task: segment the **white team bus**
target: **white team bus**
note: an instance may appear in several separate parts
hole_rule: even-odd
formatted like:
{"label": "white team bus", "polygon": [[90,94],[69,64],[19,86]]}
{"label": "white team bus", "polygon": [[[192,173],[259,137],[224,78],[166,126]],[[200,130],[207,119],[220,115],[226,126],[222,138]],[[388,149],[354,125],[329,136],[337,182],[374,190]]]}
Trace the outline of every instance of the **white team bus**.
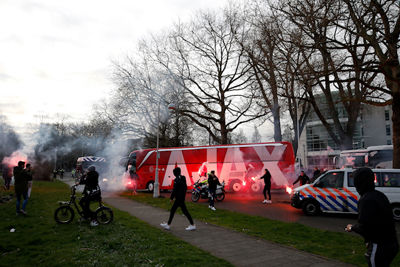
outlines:
{"label": "white team bus", "polygon": [[365,149],[349,150],[345,150],[341,152],[339,156],[335,158],[335,164],[337,168],[358,168],[362,167],[379,168],[392,168],[393,152],[393,145],[383,145],[381,146],[371,146]]}

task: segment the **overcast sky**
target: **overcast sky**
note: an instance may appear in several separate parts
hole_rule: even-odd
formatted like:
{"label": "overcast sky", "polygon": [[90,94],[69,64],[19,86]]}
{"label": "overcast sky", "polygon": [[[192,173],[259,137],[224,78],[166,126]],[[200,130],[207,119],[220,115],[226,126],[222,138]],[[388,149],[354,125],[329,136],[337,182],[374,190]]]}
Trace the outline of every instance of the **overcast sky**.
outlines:
{"label": "overcast sky", "polygon": [[71,0],[0,0],[0,114],[5,115],[13,126],[17,126],[19,131],[27,122],[38,123],[40,118],[53,117],[57,113],[70,115],[73,120],[84,120],[86,115],[90,115],[93,103],[106,96],[113,87],[110,78],[112,60],[117,60],[132,52],[138,40],[149,33],[161,31],[179,19],[184,21],[189,19],[198,9],[213,9],[222,7],[229,1],[225,0],[203,0],[199,1],[177,0]]}

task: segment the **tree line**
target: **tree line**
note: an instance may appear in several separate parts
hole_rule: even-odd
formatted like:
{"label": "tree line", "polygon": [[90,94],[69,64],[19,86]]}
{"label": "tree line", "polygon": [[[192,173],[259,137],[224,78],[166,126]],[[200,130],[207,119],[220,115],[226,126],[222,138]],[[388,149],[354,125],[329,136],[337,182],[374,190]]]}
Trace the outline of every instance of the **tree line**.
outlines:
{"label": "tree line", "polygon": [[[335,143],[340,149],[351,149],[357,119],[363,104],[383,106],[391,104],[393,115],[394,167],[400,167],[400,109],[400,70],[398,53],[400,27],[399,2],[394,0],[295,0],[273,1],[252,0],[239,3],[231,3],[222,10],[200,11],[188,22],[177,22],[161,33],[153,34],[142,40],[127,58],[119,62],[113,62],[114,80],[116,87],[111,98],[97,107],[99,114],[122,130],[144,138],[153,138],[158,126],[162,137],[168,141],[166,145],[182,146],[207,135],[211,144],[226,144],[232,142],[240,127],[249,123],[260,124],[267,120],[273,123],[274,141],[282,141],[282,119],[288,120],[296,152],[298,144],[297,138],[305,128],[307,117],[313,110]],[[170,104],[176,107],[168,119],[164,118]],[[338,105],[343,107],[347,120],[342,121]]]}

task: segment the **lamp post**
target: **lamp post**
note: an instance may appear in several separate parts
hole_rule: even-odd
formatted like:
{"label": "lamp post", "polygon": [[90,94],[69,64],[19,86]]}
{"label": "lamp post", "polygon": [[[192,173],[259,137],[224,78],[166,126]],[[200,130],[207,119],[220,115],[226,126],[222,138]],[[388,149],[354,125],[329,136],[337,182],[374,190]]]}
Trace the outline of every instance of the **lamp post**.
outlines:
{"label": "lamp post", "polygon": [[[159,170],[158,166],[159,156],[159,132],[160,112],[160,102],[162,101],[159,101],[157,111],[157,126],[156,145],[156,162],[155,175],[155,179],[153,193],[153,198],[157,198],[160,196],[159,181]],[[175,108],[175,106],[173,104],[169,104],[168,107],[169,110],[174,110]]]}

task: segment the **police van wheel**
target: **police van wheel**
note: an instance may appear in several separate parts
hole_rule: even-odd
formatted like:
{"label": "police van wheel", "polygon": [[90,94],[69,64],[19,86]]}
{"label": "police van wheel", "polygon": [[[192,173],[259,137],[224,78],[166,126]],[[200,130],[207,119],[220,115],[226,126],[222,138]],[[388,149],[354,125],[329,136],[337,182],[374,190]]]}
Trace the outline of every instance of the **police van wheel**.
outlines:
{"label": "police van wheel", "polygon": [[309,201],[305,201],[302,207],[303,212],[307,215],[309,216],[313,216],[318,214],[320,212],[320,208],[318,202],[314,200],[307,200]]}
{"label": "police van wheel", "polygon": [[155,182],[151,181],[147,183],[146,187],[149,192],[153,192],[154,190],[154,183]]}
{"label": "police van wheel", "polygon": [[395,221],[400,221],[400,204],[393,204],[392,207],[392,211],[393,217]]}

